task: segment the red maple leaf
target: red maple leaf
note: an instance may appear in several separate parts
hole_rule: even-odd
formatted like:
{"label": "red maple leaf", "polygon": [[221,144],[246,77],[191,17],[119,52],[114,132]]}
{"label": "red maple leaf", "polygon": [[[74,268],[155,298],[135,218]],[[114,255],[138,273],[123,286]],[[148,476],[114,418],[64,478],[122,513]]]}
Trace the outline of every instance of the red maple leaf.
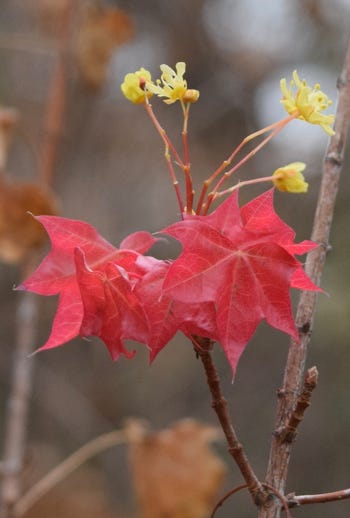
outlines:
{"label": "red maple leaf", "polygon": [[51,250],[33,274],[16,289],[29,290],[42,295],[52,295],[59,294],[59,301],[50,336],[46,343],[39,350],[49,349],[60,345],[79,335],[83,336],[98,335],[104,340],[113,358],[117,359],[121,353],[131,356],[123,345],[123,340],[128,338],[142,341],[147,333],[147,325],[141,305],[133,294],[133,287],[136,279],[151,267],[152,259],[140,255],[152,246],[156,239],[146,232],[139,232],[131,235],[121,243],[129,249],[118,249],[101,237],[93,227],[85,222],[52,216],[40,216],[36,218],[43,224],[51,239]]}
{"label": "red maple leaf", "polygon": [[246,345],[261,320],[265,319],[270,325],[287,333],[298,341],[298,335],[293,318],[289,291],[291,287],[315,290],[319,289],[304,274],[301,263],[295,259],[294,255],[305,253],[318,245],[309,241],[298,244],[294,243],[295,232],[279,218],[273,208],[273,192],[269,191],[258,197],[240,209],[238,203],[237,190],[209,216],[188,216],[182,221],[170,226],[163,231],[181,241],[183,249],[179,257],[170,267],[163,286],[165,293],[176,300],[189,305],[196,303],[214,302],[210,319],[216,319],[218,341],[222,344],[234,372],[238,361]]}
{"label": "red maple leaf", "polygon": [[217,335],[215,317],[213,320],[214,306],[211,302],[185,304],[174,300],[163,291],[163,283],[171,263],[167,262],[159,261],[155,266],[146,273],[135,287],[135,292],[141,302],[148,324],[148,334],[144,341],[148,346],[150,350],[150,360],[152,361],[163,348],[172,338],[179,329],[187,336],[196,335],[205,336],[209,338],[216,339]]}

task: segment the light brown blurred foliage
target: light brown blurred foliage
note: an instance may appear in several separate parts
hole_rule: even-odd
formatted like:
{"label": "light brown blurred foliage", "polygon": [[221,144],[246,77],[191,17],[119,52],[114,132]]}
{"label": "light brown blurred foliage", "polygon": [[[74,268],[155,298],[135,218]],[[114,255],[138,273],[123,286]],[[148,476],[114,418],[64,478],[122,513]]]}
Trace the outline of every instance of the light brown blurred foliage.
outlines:
{"label": "light brown blurred foliage", "polygon": [[38,19],[40,24],[40,28],[45,32],[46,36],[48,36],[56,38],[58,34],[58,31],[64,17],[68,4],[71,0],[36,0],[36,1],[27,5],[26,8],[30,10],[33,10],[38,13]]}
{"label": "light brown blurred foliage", "polygon": [[133,35],[133,29],[132,22],[129,16],[121,10],[105,8],[89,7],[82,14],[81,20],[77,32],[74,51],[81,80],[88,87],[94,89],[98,89],[104,84],[106,77],[108,64],[113,51],[119,46],[130,40]]}
{"label": "light brown blurred foliage", "polygon": [[177,422],[170,428],[157,432],[149,432],[146,427],[138,421],[131,421],[127,429],[130,436],[130,465],[141,518],[204,518],[210,513],[215,503],[226,472],[225,465],[210,447],[210,443],[220,435],[218,429],[210,426],[204,425],[192,419],[185,419]]}
{"label": "light brown blurred foliage", "polygon": [[34,182],[24,182],[10,179],[5,173],[8,153],[11,143],[13,131],[19,120],[19,115],[16,109],[1,107],[0,112],[0,260],[6,263],[17,263],[22,261],[30,251],[41,246],[48,237],[42,227],[28,212],[34,215],[46,214],[51,215],[57,213],[57,203],[55,197],[49,189]]}
{"label": "light brown blurred foliage", "polygon": [[12,181],[0,176],[0,260],[9,263],[16,263],[22,261],[27,254],[32,250],[41,246],[48,237],[42,227],[28,212],[37,215],[43,214],[48,215],[56,214],[57,206],[53,193],[35,183],[27,183],[16,181]]}

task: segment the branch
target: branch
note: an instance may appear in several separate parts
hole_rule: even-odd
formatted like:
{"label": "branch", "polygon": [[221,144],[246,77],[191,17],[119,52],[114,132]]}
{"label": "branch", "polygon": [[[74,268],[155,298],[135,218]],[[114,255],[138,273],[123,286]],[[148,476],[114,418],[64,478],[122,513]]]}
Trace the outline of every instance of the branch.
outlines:
{"label": "branch", "polygon": [[318,379],[318,371],[316,367],[312,367],[307,371],[304,382],[304,386],[302,392],[298,398],[295,408],[290,416],[289,420],[284,429],[278,432],[279,436],[282,441],[291,443],[295,440],[297,433],[297,429],[300,424],[303,420],[306,409],[310,406],[311,402],[310,402],[313,390],[316,388]]}
{"label": "branch", "polygon": [[339,490],[334,492],[318,494],[310,495],[299,495],[297,496],[293,494],[287,495],[287,499],[289,507],[298,506],[308,504],[326,503],[328,502],[342,500],[350,498],[350,488]]}
{"label": "branch", "polygon": [[[15,341],[14,362],[12,375],[11,390],[7,403],[7,407],[5,419],[4,448],[2,466],[2,479],[0,513],[1,518],[10,516],[14,505],[21,493],[21,475],[25,453],[28,410],[30,399],[34,362],[33,358],[29,359],[28,357],[32,350],[36,335],[38,312],[37,301],[33,293],[23,293],[19,302],[16,313],[16,329],[17,335]],[[33,264],[28,264],[27,269],[32,270]]]}
{"label": "branch", "polygon": [[[319,285],[328,247],[328,241],[344,153],[345,144],[350,124],[350,41],[349,43],[343,69],[338,82],[339,93],[335,121],[335,135],[331,138],[324,161],[323,175],[311,239],[321,245],[307,256],[305,269],[307,274],[315,283]],[[297,311],[296,324],[300,332],[300,345],[292,341],[289,352],[285,371],[283,385],[278,404],[276,423],[276,432],[286,426],[296,404],[302,382],[303,374],[315,312],[316,296],[315,292],[302,292]],[[269,485],[277,489],[280,493],[284,493],[292,444],[281,440],[277,433],[273,436],[266,479]],[[261,510],[259,518],[278,518],[280,514],[280,503],[274,499],[270,508]]]}
{"label": "branch", "polygon": [[230,454],[235,461],[246,483],[248,489],[256,505],[260,505],[266,500],[266,492],[256,476],[252,468],[234,429],[231,423],[228,409],[227,402],[223,395],[218,374],[211,357],[211,352],[212,343],[210,339],[199,337],[192,337],[192,342],[196,352],[202,361],[207,377],[207,381],[212,397],[212,406],[217,415],[227,441],[229,447],[228,450]]}
{"label": "branch", "polygon": [[58,53],[56,59],[55,69],[52,78],[46,110],[45,133],[40,166],[39,177],[44,185],[51,186],[58,152],[58,145],[62,135],[64,123],[64,117],[67,93],[66,60],[66,55],[69,42],[72,16],[74,5],[73,0],[66,0],[65,8],[62,15],[59,39]]}

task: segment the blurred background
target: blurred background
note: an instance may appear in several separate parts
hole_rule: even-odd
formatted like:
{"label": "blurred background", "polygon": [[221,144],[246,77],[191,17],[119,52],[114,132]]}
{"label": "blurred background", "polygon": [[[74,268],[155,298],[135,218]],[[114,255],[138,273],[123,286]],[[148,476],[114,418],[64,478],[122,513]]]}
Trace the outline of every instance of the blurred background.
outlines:
{"label": "blurred background", "polygon": [[[42,172],[42,149],[46,146],[48,103],[53,94],[59,53],[64,55],[66,73],[63,118],[56,143],[57,155],[51,167],[50,183],[59,201],[59,214],[88,221],[116,246],[130,232],[143,229],[154,232],[178,218],[178,210],[166,169],[163,146],[142,108],[125,101],[119,88],[125,74],[144,67],[158,78],[160,64],[186,61],[188,86],[201,90],[200,101],[192,107],[190,117],[190,158],[197,188],[246,135],[285,116],[280,102],[279,79],[286,76],[288,81],[294,68],[313,85],[316,81],[331,98],[336,100],[336,81],[342,66],[349,31],[350,3],[346,0],[264,0],[224,0],[72,1],[69,16],[64,0],[2,0],[0,18],[0,105],[18,110],[19,118],[7,159],[6,172],[9,178],[36,182]],[[188,341],[179,335],[165,348],[150,367],[145,346],[131,344],[137,351],[135,359],[112,362],[105,347],[97,340],[77,340],[65,346],[34,356],[34,379],[29,416],[26,485],[30,484],[70,453],[99,434],[120,428],[128,417],[145,418],[155,430],[164,428],[174,421],[188,416],[216,425],[202,369]],[[347,152],[331,236],[331,248],[321,286],[330,296],[321,294],[307,366],[317,365],[320,373],[319,383],[294,449],[287,490],[305,494],[332,491],[349,486],[350,460],[350,327],[350,265],[349,156]],[[262,324],[241,359],[233,385],[229,366],[219,346],[215,348],[215,358],[236,429],[259,478],[265,475],[276,404],[276,390],[281,385],[289,338]],[[101,454],[46,496],[27,515],[31,517],[137,517],[124,448],[118,447]],[[295,121],[238,173],[241,180],[272,174],[276,168],[292,161],[306,161],[309,192],[305,195],[276,195],[277,213],[296,229],[298,241],[310,237],[327,137],[322,128]],[[2,439],[6,402],[9,395],[15,333],[15,313],[21,294],[11,289],[22,280],[23,268],[8,261],[0,264],[1,309],[0,346],[0,403]],[[153,101],[155,112],[176,143],[180,143],[180,108]],[[350,509],[349,501],[295,510],[295,517],[348,517]],[[56,305],[56,298],[40,299],[38,336],[34,347],[42,345],[47,339]],[[218,516],[250,517],[254,514],[248,496],[241,494],[229,501]],[[221,441],[215,446],[228,468],[225,490],[242,483],[238,470],[230,462]],[[244,190],[240,196],[242,204],[263,190],[263,186]],[[164,257],[174,255],[177,249],[170,246],[158,252]]]}

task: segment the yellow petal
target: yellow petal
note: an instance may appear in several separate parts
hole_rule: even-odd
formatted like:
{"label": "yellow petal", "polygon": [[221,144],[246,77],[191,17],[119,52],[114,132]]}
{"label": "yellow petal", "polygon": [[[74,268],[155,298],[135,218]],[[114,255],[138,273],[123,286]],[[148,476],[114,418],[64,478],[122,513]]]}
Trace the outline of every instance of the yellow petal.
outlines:
{"label": "yellow petal", "polygon": [[301,162],[295,162],[287,165],[276,170],[273,174],[273,183],[275,187],[279,190],[284,192],[299,193],[303,193],[307,192],[308,187],[308,183],[306,182],[302,173],[307,165]]}
{"label": "yellow petal", "polygon": [[290,88],[287,87],[287,83],[285,78],[281,79],[280,84],[282,95],[281,103],[283,104],[286,110],[290,115],[295,114],[300,119],[313,124],[319,125],[330,135],[335,134],[331,126],[334,121],[334,115],[326,115],[322,113],[331,103],[327,95],[320,90],[320,85],[316,84],[312,89],[305,81],[300,79],[296,70],[292,73],[293,79],[290,84]]}
{"label": "yellow petal", "polygon": [[136,104],[140,104],[144,102],[146,97],[150,97],[154,94],[147,89],[146,90],[146,85],[151,84],[151,76],[150,72],[142,68],[134,73],[130,73],[125,76],[124,81],[121,86],[121,89],[125,97],[133,103]]}

